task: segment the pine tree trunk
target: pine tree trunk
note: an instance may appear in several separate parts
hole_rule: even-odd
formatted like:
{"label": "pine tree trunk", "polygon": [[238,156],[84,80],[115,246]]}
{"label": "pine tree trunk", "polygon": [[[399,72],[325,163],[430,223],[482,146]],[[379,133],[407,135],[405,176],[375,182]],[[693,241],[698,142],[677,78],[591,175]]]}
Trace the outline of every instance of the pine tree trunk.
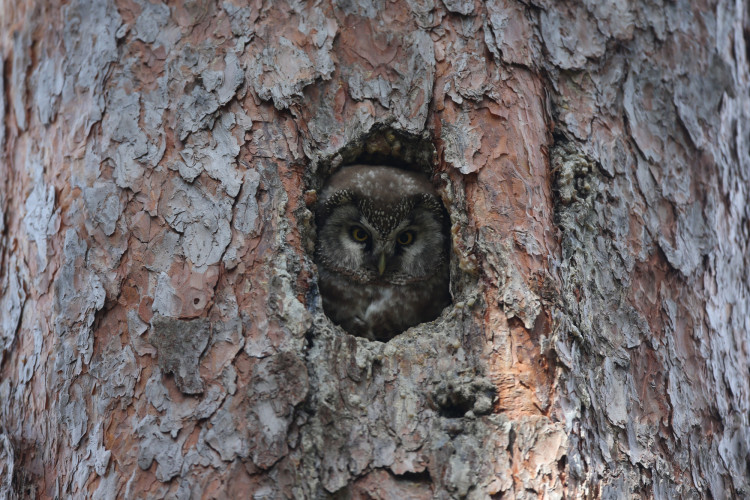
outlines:
{"label": "pine tree trunk", "polygon": [[[27,0],[0,5],[0,498],[746,498],[750,491],[750,14],[744,2],[592,2],[431,0],[227,1],[70,0],[64,4]],[[337,166],[357,161],[415,163],[430,170],[452,220],[451,304],[436,321],[418,325],[385,344],[349,336],[323,314],[313,258],[315,193]]]}

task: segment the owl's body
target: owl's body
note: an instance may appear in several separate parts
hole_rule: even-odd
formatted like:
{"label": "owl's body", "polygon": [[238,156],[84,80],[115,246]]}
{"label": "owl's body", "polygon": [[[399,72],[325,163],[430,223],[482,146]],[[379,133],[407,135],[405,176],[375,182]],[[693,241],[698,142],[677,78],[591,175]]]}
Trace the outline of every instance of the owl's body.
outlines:
{"label": "owl's body", "polygon": [[449,243],[444,209],[432,185],[420,174],[391,167],[356,165],[343,168],[331,177],[321,193],[317,212],[318,234],[316,249],[316,261],[319,271],[319,281],[324,310],[329,317],[351,334],[377,340],[387,340],[416,324],[435,319],[450,302],[448,256]]}

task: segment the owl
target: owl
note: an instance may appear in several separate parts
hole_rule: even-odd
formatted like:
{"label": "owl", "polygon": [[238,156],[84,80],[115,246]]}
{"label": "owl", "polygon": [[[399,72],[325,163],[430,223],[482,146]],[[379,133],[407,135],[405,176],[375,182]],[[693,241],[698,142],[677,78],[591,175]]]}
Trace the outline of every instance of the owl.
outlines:
{"label": "owl", "polygon": [[386,341],[414,325],[435,319],[450,302],[449,283],[449,243],[447,219],[444,207],[430,182],[418,173],[387,166],[354,165],[342,168],[331,177],[321,191],[316,211],[317,235],[315,258],[319,273],[319,285],[325,314],[350,334],[374,340]]}

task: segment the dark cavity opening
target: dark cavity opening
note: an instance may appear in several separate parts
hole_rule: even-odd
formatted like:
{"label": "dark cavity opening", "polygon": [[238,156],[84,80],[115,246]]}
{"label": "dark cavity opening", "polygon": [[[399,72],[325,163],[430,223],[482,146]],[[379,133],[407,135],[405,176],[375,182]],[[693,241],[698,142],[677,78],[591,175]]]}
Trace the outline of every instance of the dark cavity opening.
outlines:
{"label": "dark cavity opening", "polygon": [[412,135],[386,127],[379,127],[348,144],[332,157],[318,163],[308,180],[315,220],[313,252],[318,271],[318,283],[324,311],[328,318],[351,334],[373,340],[388,341],[411,327],[436,319],[451,302],[450,285],[451,238],[449,217],[436,184],[434,169],[436,155],[434,146],[427,136]]}

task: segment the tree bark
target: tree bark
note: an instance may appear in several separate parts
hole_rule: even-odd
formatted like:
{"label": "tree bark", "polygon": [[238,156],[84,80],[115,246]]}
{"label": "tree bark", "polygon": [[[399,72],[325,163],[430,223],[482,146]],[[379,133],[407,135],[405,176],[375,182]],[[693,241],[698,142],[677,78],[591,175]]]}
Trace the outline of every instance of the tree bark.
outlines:
{"label": "tree bark", "polygon": [[[65,4],[23,0],[0,5],[0,498],[737,498],[750,496],[750,72],[750,14],[744,2],[453,0],[189,1],[166,4],[140,0],[71,0]],[[436,321],[416,326],[385,344],[349,336],[323,315],[313,260],[315,192],[335,168],[355,160],[413,164],[430,171],[452,221],[451,304]]]}

